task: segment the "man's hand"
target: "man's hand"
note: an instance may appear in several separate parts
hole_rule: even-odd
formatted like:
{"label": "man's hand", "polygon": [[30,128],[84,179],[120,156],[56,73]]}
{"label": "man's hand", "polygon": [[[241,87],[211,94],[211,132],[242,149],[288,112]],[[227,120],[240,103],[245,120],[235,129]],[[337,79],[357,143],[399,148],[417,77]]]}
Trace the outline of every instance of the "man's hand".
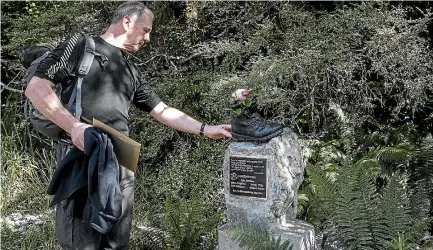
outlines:
{"label": "man's hand", "polygon": [[84,151],[84,132],[86,128],[91,127],[92,127],[91,125],[83,123],[76,123],[78,124],[74,126],[70,133],[72,141],[75,146],[82,151]]}
{"label": "man's hand", "polygon": [[203,132],[205,136],[206,136],[213,139],[227,138],[231,138],[232,137],[231,130],[231,125],[227,124],[224,124],[220,125],[206,125]]}

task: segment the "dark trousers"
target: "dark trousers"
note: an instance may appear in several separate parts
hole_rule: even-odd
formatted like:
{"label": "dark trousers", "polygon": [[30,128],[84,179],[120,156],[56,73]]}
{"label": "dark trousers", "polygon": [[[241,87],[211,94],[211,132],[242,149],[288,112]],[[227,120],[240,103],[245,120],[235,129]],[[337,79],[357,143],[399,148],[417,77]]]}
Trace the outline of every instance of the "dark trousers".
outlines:
{"label": "dark trousers", "polygon": [[[68,216],[62,206],[60,204],[56,209],[56,232],[57,240],[64,249],[73,250],[90,250],[127,249],[131,230],[133,210],[134,190],[134,173],[124,167],[120,167],[120,187],[122,195],[122,214],[117,224],[112,232],[106,235],[102,234],[95,230],[87,224],[82,222],[80,218],[75,218]],[[57,152],[57,161],[60,162],[71,148],[68,144],[60,143]]]}

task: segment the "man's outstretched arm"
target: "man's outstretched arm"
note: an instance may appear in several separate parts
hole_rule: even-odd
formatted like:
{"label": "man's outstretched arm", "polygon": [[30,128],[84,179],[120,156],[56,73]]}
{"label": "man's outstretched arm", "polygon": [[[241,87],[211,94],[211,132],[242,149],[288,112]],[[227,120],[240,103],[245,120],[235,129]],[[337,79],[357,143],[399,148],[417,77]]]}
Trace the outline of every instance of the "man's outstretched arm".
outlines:
{"label": "man's outstretched arm", "polygon": [[77,146],[80,150],[84,151],[84,130],[91,126],[80,122],[65,109],[58,97],[52,88],[53,83],[48,80],[34,76],[30,81],[25,91],[25,94],[29,99],[36,109],[40,111],[45,116],[64,130],[69,134],[70,134],[74,145]]}
{"label": "man's outstretched arm", "polygon": [[[194,134],[199,134],[202,123],[192,118],[181,111],[177,109],[169,107],[164,103],[160,102],[150,113],[154,118],[170,127],[175,129],[181,131]],[[203,134],[208,137],[213,139],[226,138],[231,138],[231,125],[225,124],[219,125],[205,125]]]}

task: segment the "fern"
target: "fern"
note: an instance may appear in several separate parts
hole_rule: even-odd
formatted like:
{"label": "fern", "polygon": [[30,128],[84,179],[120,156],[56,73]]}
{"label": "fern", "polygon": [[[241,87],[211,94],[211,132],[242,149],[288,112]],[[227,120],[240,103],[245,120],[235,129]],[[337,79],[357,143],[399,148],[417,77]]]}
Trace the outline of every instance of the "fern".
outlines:
{"label": "fern", "polygon": [[283,241],[281,235],[276,238],[270,236],[269,232],[257,225],[251,223],[245,222],[240,222],[227,227],[227,232],[240,247],[249,250],[291,250],[293,246],[289,240]]}
{"label": "fern", "polygon": [[212,245],[207,242],[203,242],[203,236],[210,236],[210,232],[214,232],[222,216],[221,212],[209,215],[203,210],[202,206],[203,200],[199,197],[192,197],[189,201],[178,197],[166,197],[165,210],[163,222],[163,229],[151,227],[138,227],[140,230],[140,238],[145,250],[146,249],[153,250],[161,250],[165,249],[176,250],[204,249],[199,245],[202,243],[206,243],[205,249],[212,249]]}
{"label": "fern", "polygon": [[424,190],[419,190],[415,192],[416,195],[411,195],[411,191],[408,188],[407,179],[396,176],[392,177],[381,198],[381,212],[386,220],[390,230],[389,234],[393,237],[392,243],[401,236],[404,235],[406,244],[409,245],[414,245],[411,243],[420,243],[420,241],[427,229],[430,222],[428,215],[429,202],[426,198],[427,194]]}
{"label": "fern", "polygon": [[[413,218],[417,220],[425,220],[425,215],[430,213],[430,216],[433,215],[433,138],[427,138],[422,142],[420,147],[416,151],[414,159],[412,162],[410,170],[410,175],[409,177],[412,191],[410,199],[412,208],[413,208],[412,213]],[[420,235],[419,231],[416,235]],[[423,224],[421,223],[421,229]],[[429,222],[424,222],[425,224]]]}
{"label": "fern", "polygon": [[[411,237],[412,242],[418,243],[429,222],[428,217],[429,199],[427,190],[431,193],[432,186],[431,155],[431,147],[425,144],[415,155],[412,145],[402,144],[392,147],[382,147],[371,151],[355,163],[337,167],[334,180],[329,177],[327,170],[323,170],[321,166],[314,165],[306,168],[315,198],[323,202],[322,207],[332,225],[336,226],[338,233],[346,243],[349,249],[386,249],[390,241],[397,238],[402,233]],[[417,181],[408,183],[407,168],[413,157],[417,158],[423,151],[424,158],[420,157],[415,168],[422,168],[424,172],[422,177],[418,175],[411,177]],[[376,185],[377,178],[386,175],[382,189]],[[397,168],[400,165],[405,165],[401,169]],[[324,162],[318,161],[322,165]]]}
{"label": "fern", "polygon": [[335,195],[337,191],[337,187],[325,171],[316,166],[309,166],[307,169],[308,174],[311,185],[312,190],[322,202],[324,209],[328,211],[334,211],[336,207],[335,200]]}
{"label": "fern", "polygon": [[433,193],[433,187],[432,183],[433,179],[433,138],[428,138],[423,141],[419,149],[416,150],[416,156],[412,163],[411,174],[410,178],[413,183],[417,183],[417,185],[423,185],[425,187],[432,197]]}
{"label": "fern", "polygon": [[385,147],[378,147],[374,150],[370,150],[367,154],[354,164],[365,169],[371,174],[378,176],[383,176],[389,178],[394,172],[398,171],[402,173],[406,171],[405,167],[408,165],[414,151],[414,146],[409,143],[402,143],[395,146]]}
{"label": "fern", "polygon": [[380,207],[380,211],[387,224],[389,229],[389,233],[393,238],[397,237],[400,233],[404,232],[408,232],[414,222],[414,220],[411,216],[410,200],[404,188],[405,180],[401,179],[396,176],[393,176],[382,194],[380,201],[381,205]]}
{"label": "fern", "polygon": [[203,211],[202,201],[200,198],[194,197],[188,201],[178,197],[167,197],[166,202],[164,220],[164,228],[168,231],[176,249],[183,250],[187,250],[194,249],[200,242],[203,235],[211,231],[215,230],[222,216],[222,212],[218,212],[212,215],[206,215],[207,211]]}
{"label": "fern", "polygon": [[355,166],[348,166],[341,171],[340,187],[337,199],[338,205],[334,214],[334,219],[343,238],[347,240],[351,249],[382,249],[386,243],[387,239],[390,238],[387,234],[387,228],[378,210],[378,198],[372,177],[363,173],[362,169]]}
{"label": "fern", "polygon": [[158,228],[150,227],[139,226],[140,232],[140,237],[141,241],[143,244],[143,250],[163,250],[168,248],[166,247],[171,247],[171,243],[170,245],[171,240],[169,234],[163,230]]}
{"label": "fern", "polygon": [[381,172],[386,174],[389,176],[396,171],[399,170],[404,173],[405,169],[398,168],[401,166],[407,166],[414,151],[414,146],[410,143],[402,143],[395,146],[389,147],[382,147],[375,150],[369,153],[367,157],[376,159],[381,167]]}

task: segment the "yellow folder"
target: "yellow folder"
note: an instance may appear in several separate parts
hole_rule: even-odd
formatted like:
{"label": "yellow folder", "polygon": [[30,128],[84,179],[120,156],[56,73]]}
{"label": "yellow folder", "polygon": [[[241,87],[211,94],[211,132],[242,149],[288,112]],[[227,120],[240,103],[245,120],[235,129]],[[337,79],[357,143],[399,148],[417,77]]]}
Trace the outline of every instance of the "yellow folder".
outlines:
{"label": "yellow folder", "polygon": [[94,118],[93,121],[93,126],[100,128],[106,132],[111,135],[112,142],[113,146],[119,165],[123,166],[131,171],[135,172],[138,162],[139,155],[141,144],[131,139],[118,131],[114,129]]}

